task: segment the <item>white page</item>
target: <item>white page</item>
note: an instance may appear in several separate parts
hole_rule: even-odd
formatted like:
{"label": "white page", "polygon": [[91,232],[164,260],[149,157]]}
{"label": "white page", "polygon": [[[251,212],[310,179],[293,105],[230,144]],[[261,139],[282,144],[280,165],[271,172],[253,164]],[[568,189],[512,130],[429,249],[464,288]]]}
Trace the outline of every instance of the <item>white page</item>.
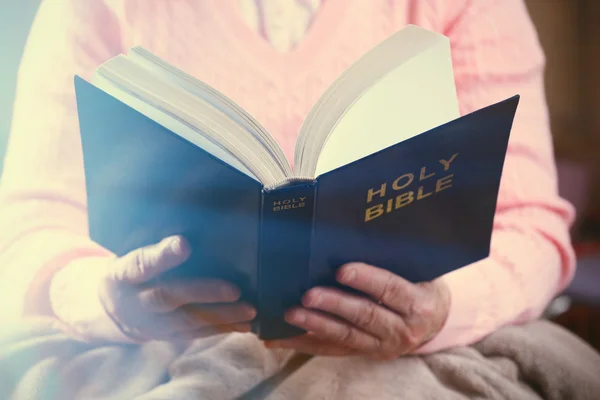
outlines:
{"label": "white page", "polygon": [[449,42],[441,39],[439,43],[404,63],[374,85],[353,104],[332,131],[319,157],[317,165],[317,176],[352,162],[450,121],[459,117],[459,110],[454,80]]}
{"label": "white page", "polygon": [[97,73],[92,80],[93,84],[107,93],[166,128],[209,153],[250,177],[258,181],[258,178],[235,157],[225,150],[184,123],[169,115],[158,110],[134,96],[116,88],[111,82]]}
{"label": "white page", "polygon": [[150,70],[154,74],[159,76],[164,80],[187,91],[197,97],[202,99],[226,115],[233,121],[242,127],[251,135],[257,138],[271,154],[272,158],[276,160],[282,169],[289,175],[293,174],[290,166],[282,150],[279,146],[274,138],[250,115],[233,101],[203,82],[170,65],[144,48],[138,46],[131,49],[128,53],[127,58],[146,69]]}

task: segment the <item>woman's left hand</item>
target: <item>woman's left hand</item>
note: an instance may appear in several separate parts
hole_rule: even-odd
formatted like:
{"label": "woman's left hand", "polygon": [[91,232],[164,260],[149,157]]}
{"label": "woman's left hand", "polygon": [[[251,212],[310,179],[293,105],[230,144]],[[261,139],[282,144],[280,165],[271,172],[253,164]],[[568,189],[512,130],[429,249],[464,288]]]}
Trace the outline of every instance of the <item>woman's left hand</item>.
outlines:
{"label": "woman's left hand", "polygon": [[294,338],[265,342],[267,347],[291,348],[304,353],[333,356],[352,355],[361,355],[377,359],[393,359],[417,349],[436,335],[442,328],[448,315],[450,306],[450,292],[443,280],[439,279],[429,282],[414,284],[386,270],[361,263],[352,263],[339,268],[336,279],[342,284],[364,293],[367,296],[357,296],[337,289],[319,287],[309,290],[302,299],[302,307],[290,310],[286,315],[286,321],[307,331],[307,334]]}

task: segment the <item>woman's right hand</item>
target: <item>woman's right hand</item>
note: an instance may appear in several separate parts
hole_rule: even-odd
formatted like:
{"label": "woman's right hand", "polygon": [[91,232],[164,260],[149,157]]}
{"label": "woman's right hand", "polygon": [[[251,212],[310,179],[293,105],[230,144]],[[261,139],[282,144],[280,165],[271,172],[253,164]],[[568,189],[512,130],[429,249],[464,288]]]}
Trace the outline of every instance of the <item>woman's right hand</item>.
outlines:
{"label": "woman's right hand", "polygon": [[257,314],[251,305],[238,302],[240,291],[233,285],[217,279],[196,279],[153,281],[157,276],[183,263],[190,255],[190,245],[181,237],[169,237],[155,245],[135,250],[120,258],[97,258],[83,259],[68,265],[54,276],[50,290],[50,297],[54,313],[73,333],[89,340],[100,340],[134,342],[141,342],[149,340],[189,340],[225,332],[248,332],[251,328],[250,322]]}

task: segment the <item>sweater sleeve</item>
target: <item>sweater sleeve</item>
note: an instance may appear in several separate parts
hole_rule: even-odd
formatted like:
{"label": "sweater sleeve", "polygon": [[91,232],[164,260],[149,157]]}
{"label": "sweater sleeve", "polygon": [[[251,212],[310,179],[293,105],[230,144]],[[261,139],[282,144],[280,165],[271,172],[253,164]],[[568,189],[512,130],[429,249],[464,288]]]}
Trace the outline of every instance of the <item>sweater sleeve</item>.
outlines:
{"label": "sweater sleeve", "polygon": [[451,40],[457,89],[463,114],[518,94],[522,96],[513,128],[502,178],[489,258],[444,276],[453,295],[450,314],[442,331],[419,352],[432,352],[453,346],[471,344],[504,325],[522,323],[540,316],[551,299],[569,283],[574,273],[574,257],[570,242],[569,229],[573,216],[573,208],[557,195],[557,182],[550,129],[543,84],[544,58],[536,33],[522,0],[466,0],[463,10],[455,8],[454,15],[445,22],[445,33]]}
{"label": "sweater sleeve", "polygon": [[19,318],[25,313],[49,314],[48,285],[53,272],[80,257],[104,255],[109,253],[92,242],[88,236],[83,163],[78,127],[73,80],[75,73],[89,79],[95,68],[102,62],[121,51],[119,27],[114,17],[101,0],[76,0],[42,1],[32,27],[20,68],[11,131],[0,190],[0,297],[0,312],[4,321]]}

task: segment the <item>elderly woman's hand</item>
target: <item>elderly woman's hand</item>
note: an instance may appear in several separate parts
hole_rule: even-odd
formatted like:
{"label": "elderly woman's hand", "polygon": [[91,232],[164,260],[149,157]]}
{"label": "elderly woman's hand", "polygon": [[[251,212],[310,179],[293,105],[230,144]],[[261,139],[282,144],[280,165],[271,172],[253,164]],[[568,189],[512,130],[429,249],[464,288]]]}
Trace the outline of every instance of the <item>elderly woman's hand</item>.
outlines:
{"label": "elderly woman's hand", "polygon": [[253,307],[239,301],[240,290],[232,284],[216,279],[175,279],[155,281],[156,277],[178,266],[187,260],[191,252],[191,248],[185,239],[177,236],[165,239],[157,244],[137,249],[122,257],[85,258],[64,268],[56,274],[51,285],[50,296],[54,313],[74,335],[81,336],[89,340],[128,341],[141,342],[151,340],[189,340],[225,332],[249,332],[256,313]]}
{"label": "elderly woman's hand", "polygon": [[302,301],[303,307],[290,310],[286,316],[286,321],[307,331],[306,335],[284,340],[265,342],[268,347],[293,348],[300,352],[322,355],[361,355],[378,359],[392,359],[417,349],[436,335],[442,328],[448,315],[451,301],[449,289],[441,279],[425,283],[413,284],[390,272],[370,265],[356,263],[343,266],[337,273],[337,280],[342,284],[364,293],[367,296],[358,296],[335,289],[319,287],[308,290]]}

